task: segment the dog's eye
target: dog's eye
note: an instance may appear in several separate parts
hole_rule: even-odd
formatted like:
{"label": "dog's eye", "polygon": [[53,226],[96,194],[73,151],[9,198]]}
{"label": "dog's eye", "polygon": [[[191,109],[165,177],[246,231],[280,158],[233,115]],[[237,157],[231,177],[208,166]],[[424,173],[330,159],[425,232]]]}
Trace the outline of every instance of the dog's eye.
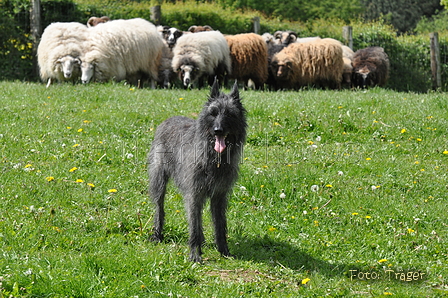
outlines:
{"label": "dog's eye", "polygon": [[219,111],[219,110],[216,106],[212,106],[211,108],[210,106],[210,114],[214,117],[216,117],[218,115]]}

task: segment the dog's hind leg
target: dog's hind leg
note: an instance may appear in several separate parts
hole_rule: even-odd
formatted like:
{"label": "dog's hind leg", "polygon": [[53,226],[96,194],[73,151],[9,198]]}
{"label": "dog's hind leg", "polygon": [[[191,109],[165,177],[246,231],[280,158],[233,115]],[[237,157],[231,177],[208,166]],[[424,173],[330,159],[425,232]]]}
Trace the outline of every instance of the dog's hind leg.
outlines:
{"label": "dog's hind leg", "polygon": [[191,194],[184,197],[186,206],[189,225],[189,236],[190,256],[190,260],[194,262],[202,262],[202,245],[205,239],[203,234],[202,217],[202,213],[206,198],[199,195],[195,196]]}
{"label": "dog's hind leg", "polygon": [[210,205],[211,211],[215,232],[215,242],[217,246],[218,251],[224,256],[228,257],[233,256],[229,252],[227,241],[227,222],[226,217],[227,201],[227,197],[224,195],[215,195],[211,198]]}
{"label": "dog's hind leg", "polygon": [[165,214],[164,207],[164,201],[168,179],[167,175],[164,174],[163,170],[159,168],[159,169],[151,171],[150,180],[150,194],[153,201],[155,205],[154,226],[153,231],[153,235],[151,236],[151,240],[160,242],[163,241],[163,230]]}

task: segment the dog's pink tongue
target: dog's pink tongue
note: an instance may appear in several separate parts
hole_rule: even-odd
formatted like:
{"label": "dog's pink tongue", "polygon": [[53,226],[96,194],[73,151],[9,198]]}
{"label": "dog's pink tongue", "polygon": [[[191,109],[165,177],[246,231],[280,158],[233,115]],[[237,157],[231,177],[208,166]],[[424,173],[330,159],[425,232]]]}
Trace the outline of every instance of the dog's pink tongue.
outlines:
{"label": "dog's pink tongue", "polygon": [[225,137],[223,136],[215,136],[215,145],[214,150],[218,152],[218,153],[222,153],[226,147],[225,141]]}

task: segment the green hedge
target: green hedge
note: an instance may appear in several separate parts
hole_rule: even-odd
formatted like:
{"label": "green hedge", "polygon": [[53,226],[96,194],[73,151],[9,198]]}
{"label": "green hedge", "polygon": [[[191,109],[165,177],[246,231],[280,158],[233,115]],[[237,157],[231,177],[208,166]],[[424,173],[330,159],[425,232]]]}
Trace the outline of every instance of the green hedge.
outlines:
{"label": "green hedge", "polygon": [[[253,18],[258,15],[261,19],[261,33],[279,30],[294,30],[301,36],[317,36],[334,38],[342,41],[342,27],[347,24],[340,20],[315,20],[304,23],[281,21],[267,18],[254,11],[247,11],[243,12],[223,9],[215,4],[187,1],[174,4],[162,4],[162,24],[176,27],[182,30],[186,30],[192,25],[209,25],[226,34],[233,34],[251,32],[253,27]],[[425,92],[431,89],[431,79],[429,47],[429,35],[413,35],[397,36],[393,28],[383,22],[364,23],[358,20],[354,20],[350,24],[353,28],[353,46],[355,50],[369,46],[375,45],[384,47],[391,60],[391,68],[390,79],[387,87],[399,91],[406,91]],[[0,63],[2,67],[0,79],[5,80],[34,80],[38,79],[32,71],[32,50],[29,33],[29,1],[21,0],[0,0],[0,40],[2,47],[0,51]],[[150,20],[150,8],[154,3],[142,1],[121,1],[81,0],[74,2],[66,0],[42,1],[43,29],[52,22],[59,21],[77,21],[85,24],[90,16],[109,15],[112,19],[140,17]],[[448,52],[448,32],[440,32],[439,37],[442,60],[442,76],[443,90],[448,90],[448,66],[447,62]]]}

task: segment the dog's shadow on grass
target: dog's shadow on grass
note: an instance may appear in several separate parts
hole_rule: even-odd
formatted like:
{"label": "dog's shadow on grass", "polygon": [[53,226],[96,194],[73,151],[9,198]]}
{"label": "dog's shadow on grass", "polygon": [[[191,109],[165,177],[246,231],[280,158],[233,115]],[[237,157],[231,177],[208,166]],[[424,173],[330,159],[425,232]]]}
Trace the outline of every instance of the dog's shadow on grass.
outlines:
{"label": "dog's shadow on grass", "polygon": [[230,249],[237,259],[259,262],[285,267],[293,270],[306,271],[317,271],[329,277],[344,276],[348,276],[350,270],[361,270],[349,264],[332,263],[316,258],[307,253],[300,250],[291,243],[284,241],[271,238],[267,235],[258,237],[249,237],[238,235],[234,235],[234,241],[230,241]]}

